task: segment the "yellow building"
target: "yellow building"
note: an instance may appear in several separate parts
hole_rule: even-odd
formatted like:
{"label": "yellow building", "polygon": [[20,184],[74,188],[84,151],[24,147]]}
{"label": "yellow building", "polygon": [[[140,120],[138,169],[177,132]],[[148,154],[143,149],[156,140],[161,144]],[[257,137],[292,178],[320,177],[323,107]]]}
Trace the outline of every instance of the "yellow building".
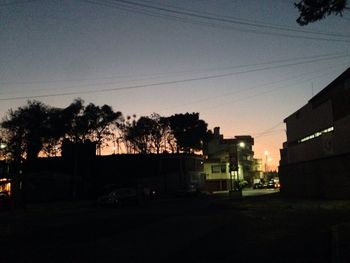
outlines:
{"label": "yellow building", "polygon": [[254,154],[252,147],[254,144],[254,140],[250,135],[237,136],[231,139],[224,139],[220,132],[220,128],[215,126],[214,130],[213,137],[207,144],[205,151],[204,171],[206,179],[205,185],[206,191],[216,191],[233,190],[235,181],[247,181],[248,185],[252,183],[254,175]]}

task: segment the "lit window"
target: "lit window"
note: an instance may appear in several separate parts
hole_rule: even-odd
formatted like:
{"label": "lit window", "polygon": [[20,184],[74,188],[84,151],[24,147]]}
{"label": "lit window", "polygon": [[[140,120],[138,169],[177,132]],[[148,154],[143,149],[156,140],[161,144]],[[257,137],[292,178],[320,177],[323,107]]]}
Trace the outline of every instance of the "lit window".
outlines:
{"label": "lit window", "polygon": [[321,131],[319,131],[313,134],[303,138],[298,141],[298,143],[300,143],[313,139],[322,135],[323,134],[331,132],[334,130],[334,126],[330,127]]}
{"label": "lit window", "polygon": [[212,173],[226,173],[226,165],[212,165]]}

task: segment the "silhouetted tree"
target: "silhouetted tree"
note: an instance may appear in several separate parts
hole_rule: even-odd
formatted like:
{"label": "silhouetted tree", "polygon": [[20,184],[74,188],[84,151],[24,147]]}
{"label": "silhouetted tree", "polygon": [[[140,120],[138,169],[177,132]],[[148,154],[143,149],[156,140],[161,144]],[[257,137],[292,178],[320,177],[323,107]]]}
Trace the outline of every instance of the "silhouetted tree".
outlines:
{"label": "silhouetted tree", "polygon": [[86,122],[82,116],[83,116],[84,108],[84,102],[82,99],[78,98],[73,101],[68,107],[64,108],[61,115],[62,121],[62,128],[64,131],[67,138],[74,142],[79,142],[83,141],[86,137],[88,132],[87,130],[87,126]]}
{"label": "silhouetted tree", "polygon": [[346,0],[302,0],[297,3],[295,3],[295,7],[298,8],[300,15],[296,20],[299,25],[303,26],[308,24],[322,19],[332,14],[339,15],[341,16],[344,10],[347,9],[347,5],[348,1]]}
{"label": "silhouetted tree", "polygon": [[27,160],[31,160],[36,158],[43,147],[44,139],[48,132],[49,126],[48,124],[50,120],[49,115],[49,107],[38,101],[28,101],[26,106],[18,108],[16,111],[10,109],[7,116],[6,115],[1,124],[7,135],[6,138],[8,149],[15,160],[18,160],[25,155]]}
{"label": "silhouetted tree", "polygon": [[170,127],[175,138],[177,146],[177,151],[181,151],[186,153],[190,153],[196,151],[201,151],[203,148],[203,141],[206,135],[207,131],[207,123],[199,118],[199,113],[187,113],[185,114],[176,114],[168,117]]}
{"label": "silhouetted tree", "polygon": [[192,114],[177,114],[170,117],[163,117],[156,113],[154,113],[149,116],[143,116],[136,120],[136,115],[133,116],[133,119],[129,116],[125,122],[120,126],[123,133],[124,142],[128,153],[156,153],[158,154],[162,152],[187,152],[185,153],[193,152],[197,150],[202,150],[203,140],[205,136],[207,128],[207,124],[203,121],[199,119],[199,114],[194,113]]}
{"label": "silhouetted tree", "polygon": [[121,119],[122,117],[122,112],[114,112],[110,105],[97,106],[92,103],[88,104],[85,108],[83,99],[78,98],[66,108],[65,108],[57,115],[57,122],[60,124],[60,128],[63,132],[66,138],[74,142],[83,142],[88,139],[91,141],[96,142],[99,153],[101,153],[101,149],[106,141],[112,137],[112,130]]}
{"label": "silhouetted tree", "polygon": [[132,116],[127,116],[125,120],[124,118],[121,123],[118,124],[118,127],[121,132],[121,136],[122,142],[124,145],[126,152],[130,154],[130,153],[134,153],[136,152],[135,148],[132,143],[129,139],[130,133],[129,135],[129,130],[133,128],[132,127],[136,125],[136,116],[135,114]]}
{"label": "silhouetted tree", "polygon": [[37,158],[40,151],[44,152],[49,156],[56,155],[58,151],[59,146],[64,138],[68,139],[73,142],[82,142],[88,139],[97,143],[100,149],[104,143],[112,133],[112,129],[115,125],[122,117],[121,112],[114,112],[110,106],[106,105],[99,107],[91,103],[86,107],[84,107],[84,100],[77,99],[67,107],[63,109],[50,107],[38,101],[28,101],[26,106],[19,108],[15,111],[11,109],[8,114],[3,120],[1,124],[4,136],[1,140],[5,140],[8,146],[5,150],[9,151],[14,159],[19,159],[24,156],[28,161]]}
{"label": "silhouetted tree", "polygon": [[101,155],[101,149],[105,140],[107,140],[109,136],[112,136],[112,127],[116,122],[120,122],[122,118],[122,112],[114,112],[111,106],[107,105],[103,105],[102,107],[97,106],[92,103],[90,103],[85,109],[81,118],[81,122],[86,129],[89,139],[97,143],[98,151]]}
{"label": "silhouetted tree", "polygon": [[156,153],[158,154],[162,151],[166,151],[167,149],[167,137],[170,133],[170,129],[169,124],[166,118],[162,117],[158,114],[154,113],[149,117],[152,121],[151,134],[151,142],[153,147],[151,148],[154,148]]}
{"label": "silhouetted tree", "polygon": [[141,153],[150,153],[153,151],[152,138],[152,132],[154,128],[155,124],[154,120],[148,117],[143,117],[142,116],[138,120],[133,122],[131,126],[128,127],[127,132],[127,138],[129,142],[133,145],[135,151]]}
{"label": "silhouetted tree", "polygon": [[1,140],[4,145],[6,145],[6,148],[3,148],[1,154],[2,152],[2,157],[4,157],[8,158],[12,160],[20,161],[25,152],[25,148],[23,144],[23,138],[24,130],[19,127],[15,127],[15,126],[11,124],[7,124],[5,129],[3,125],[2,124],[1,131]]}
{"label": "silhouetted tree", "polygon": [[176,153],[177,151],[177,145],[175,137],[172,130],[170,126],[170,121],[169,117],[160,117],[158,121],[160,130],[160,134],[158,134],[162,137],[157,138],[159,143],[160,149],[159,147],[159,152],[163,152],[163,153],[167,152]]}
{"label": "silhouetted tree", "polygon": [[43,147],[42,149],[44,153],[48,156],[55,156],[59,153],[60,149],[59,145],[60,145],[66,133],[65,125],[65,121],[63,118],[63,109],[57,108],[48,108],[48,119],[46,127],[46,131],[42,139],[43,141]]}
{"label": "silhouetted tree", "polygon": [[176,114],[169,117],[162,117],[156,113],[136,119],[136,115],[124,119],[121,112],[114,112],[111,106],[105,105],[101,107],[97,106],[92,103],[85,107],[82,99],[76,99],[67,107],[62,109],[50,107],[38,101],[28,101],[26,106],[21,107],[14,111],[11,109],[1,124],[2,139],[7,145],[7,150],[16,161],[23,157],[29,160],[35,159],[42,150],[49,156],[56,155],[63,140],[67,140],[76,143],[88,140],[96,143],[100,154],[102,146],[111,139],[115,140],[115,130],[119,130],[121,134],[117,137],[124,139],[125,147],[128,153],[158,153],[168,151],[189,153],[202,150],[203,144],[207,137],[207,125],[204,121],[199,119],[199,113]]}
{"label": "silhouetted tree", "polygon": [[167,150],[167,144],[168,137],[172,135],[168,120],[166,117],[161,117],[158,113],[154,113],[149,116],[143,116],[136,120],[136,115],[132,121],[129,116],[123,127],[124,132],[124,136],[126,140],[133,150],[138,153],[156,153],[158,154]]}

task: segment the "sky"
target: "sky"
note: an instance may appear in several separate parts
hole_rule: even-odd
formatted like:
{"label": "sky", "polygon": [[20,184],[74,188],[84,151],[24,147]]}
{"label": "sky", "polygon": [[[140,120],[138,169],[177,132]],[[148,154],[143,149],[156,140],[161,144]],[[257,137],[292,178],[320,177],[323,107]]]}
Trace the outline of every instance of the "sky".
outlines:
{"label": "sky", "polygon": [[268,169],[276,169],[280,158],[279,150],[286,139],[284,119],[301,107],[310,99],[350,66],[350,14],[347,10],[342,17],[336,16],[302,27],[297,24],[298,11],[290,0],[138,0],[122,1],[114,0],[0,0],[0,118],[4,117],[9,110],[25,105],[28,99],[35,99],[54,107],[66,107],[76,98],[82,98],[86,104],[91,102],[97,105],[108,104],[125,115],[147,116],[155,112],[167,117],[176,113],[199,112],[201,118],[207,122],[209,130],[218,126],[226,139],[239,135],[252,135],[255,139],[254,151],[256,157],[265,159],[264,152],[269,151]]}

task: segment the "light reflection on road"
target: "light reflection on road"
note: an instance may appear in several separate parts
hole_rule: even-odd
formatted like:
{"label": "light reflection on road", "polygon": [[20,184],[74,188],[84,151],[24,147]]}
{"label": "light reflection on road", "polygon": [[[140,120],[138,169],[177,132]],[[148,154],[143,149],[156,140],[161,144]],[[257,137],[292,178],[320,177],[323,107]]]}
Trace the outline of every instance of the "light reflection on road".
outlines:
{"label": "light reflection on road", "polygon": [[270,194],[279,192],[279,189],[247,189],[242,191],[244,197],[245,196],[256,196]]}

